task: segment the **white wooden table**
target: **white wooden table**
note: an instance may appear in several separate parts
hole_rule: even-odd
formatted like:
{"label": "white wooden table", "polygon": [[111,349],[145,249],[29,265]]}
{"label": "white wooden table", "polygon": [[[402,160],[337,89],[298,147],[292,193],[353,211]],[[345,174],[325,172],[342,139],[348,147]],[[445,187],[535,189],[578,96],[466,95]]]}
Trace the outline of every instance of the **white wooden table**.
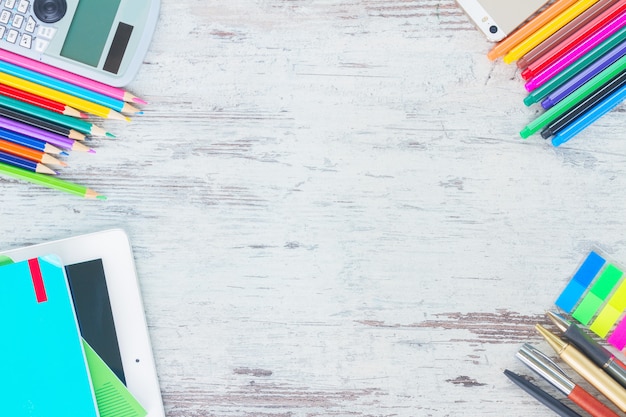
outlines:
{"label": "white wooden table", "polygon": [[97,155],[71,154],[61,175],[108,195],[108,201],[89,201],[4,178],[0,182],[3,197],[0,240],[2,250],[114,227],[126,228],[133,243],[152,341],[168,417],[241,416],[542,416],[550,413],[502,376],[503,368],[528,373],[513,355],[526,340],[547,349],[533,330],[592,244],[626,264],[626,181],[625,106],[621,106],[566,145],[555,149],[537,135],[522,141],[517,132],[540,112],[522,105],[523,87],[517,68],[485,58],[490,45],[451,1],[163,0],[158,30],[137,79],[127,88],[150,103],[131,123],[95,120],[118,138],[91,140]]}

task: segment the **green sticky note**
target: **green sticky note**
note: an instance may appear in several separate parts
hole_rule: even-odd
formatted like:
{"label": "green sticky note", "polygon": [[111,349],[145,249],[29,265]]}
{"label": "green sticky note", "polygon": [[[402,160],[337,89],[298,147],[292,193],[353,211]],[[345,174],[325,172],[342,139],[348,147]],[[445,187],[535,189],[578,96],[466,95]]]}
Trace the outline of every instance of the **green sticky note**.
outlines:
{"label": "green sticky note", "polygon": [[591,293],[588,293],[583,300],[572,314],[572,316],[581,323],[587,326],[589,322],[593,317],[595,313],[602,304],[603,300]]}
{"label": "green sticky note", "polygon": [[98,408],[100,417],[145,417],[147,412],[132,395],[126,387],[92,348],[83,339],[83,344]]}
{"label": "green sticky note", "polygon": [[603,300],[609,295],[613,288],[617,283],[622,275],[622,271],[612,265],[608,265],[605,270],[598,279],[591,289],[591,292]]}

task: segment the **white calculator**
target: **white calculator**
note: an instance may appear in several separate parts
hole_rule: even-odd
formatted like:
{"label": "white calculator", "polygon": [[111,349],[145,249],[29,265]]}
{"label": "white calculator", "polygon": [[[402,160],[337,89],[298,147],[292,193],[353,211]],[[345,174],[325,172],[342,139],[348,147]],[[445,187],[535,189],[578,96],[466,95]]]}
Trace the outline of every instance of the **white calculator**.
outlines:
{"label": "white calculator", "polygon": [[145,56],[158,18],[160,0],[0,0],[0,48],[28,57],[109,85],[120,87],[129,83],[135,76]]}

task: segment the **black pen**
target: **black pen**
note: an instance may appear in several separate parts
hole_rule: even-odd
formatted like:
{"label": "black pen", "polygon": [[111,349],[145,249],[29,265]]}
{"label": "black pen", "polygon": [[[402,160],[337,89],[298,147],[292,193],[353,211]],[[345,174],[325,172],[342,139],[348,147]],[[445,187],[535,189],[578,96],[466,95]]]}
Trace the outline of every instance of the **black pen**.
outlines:
{"label": "black pen", "polygon": [[557,313],[549,310],[546,314],[555,325],[562,331],[565,338],[567,339],[599,367],[610,375],[622,386],[626,389],[626,366],[620,361],[609,351],[600,345],[583,331],[575,324],[570,322]]}
{"label": "black pen", "polygon": [[505,368],[504,374],[513,382],[544,405],[562,417],[580,417],[582,416],[537,386],[521,376]]}

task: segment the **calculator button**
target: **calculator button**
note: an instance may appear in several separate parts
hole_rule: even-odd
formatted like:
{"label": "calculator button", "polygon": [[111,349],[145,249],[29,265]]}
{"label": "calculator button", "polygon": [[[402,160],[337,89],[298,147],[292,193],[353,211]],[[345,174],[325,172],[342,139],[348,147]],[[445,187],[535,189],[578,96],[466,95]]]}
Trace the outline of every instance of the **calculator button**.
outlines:
{"label": "calculator button", "polygon": [[46,49],[50,42],[40,38],[36,38],[35,41],[34,46],[34,50],[38,52],[43,53]]}
{"label": "calculator button", "polygon": [[29,1],[25,0],[20,0],[17,10],[21,13],[26,13],[28,10],[29,5]]}
{"label": "calculator button", "polygon": [[13,19],[12,24],[12,26],[19,29],[22,25],[24,21],[24,17],[22,15],[18,15],[16,14]]}
{"label": "calculator button", "polygon": [[33,33],[35,29],[36,25],[36,21],[30,16],[29,16],[25,27],[25,31],[30,32],[28,33]]}
{"label": "calculator button", "polygon": [[11,43],[15,43],[19,34],[18,30],[10,29],[8,32],[6,40]]}
{"label": "calculator button", "polygon": [[32,45],[32,36],[27,34],[23,34],[20,40],[20,41],[19,45],[25,48],[26,48],[30,49]]}
{"label": "calculator button", "polygon": [[4,11],[0,12],[0,23],[7,24],[11,16],[11,14],[9,11],[3,10]]}
{"label": "calculator button", "polygon": [[42,37],[48,39],[52,39],[57,30],[56,28],[48,26],[40,26],[38,30],[37,35],[38,37]]}
{"label": "calculator button", "polygon": [[4,26],[0,26],[0,40],[3,37],[6,29]]}
{"label": "calculator button", "polygon": [[5,7],[8,8],[12,9],[14,7],[16,0],[6,0],[5,3]]}

